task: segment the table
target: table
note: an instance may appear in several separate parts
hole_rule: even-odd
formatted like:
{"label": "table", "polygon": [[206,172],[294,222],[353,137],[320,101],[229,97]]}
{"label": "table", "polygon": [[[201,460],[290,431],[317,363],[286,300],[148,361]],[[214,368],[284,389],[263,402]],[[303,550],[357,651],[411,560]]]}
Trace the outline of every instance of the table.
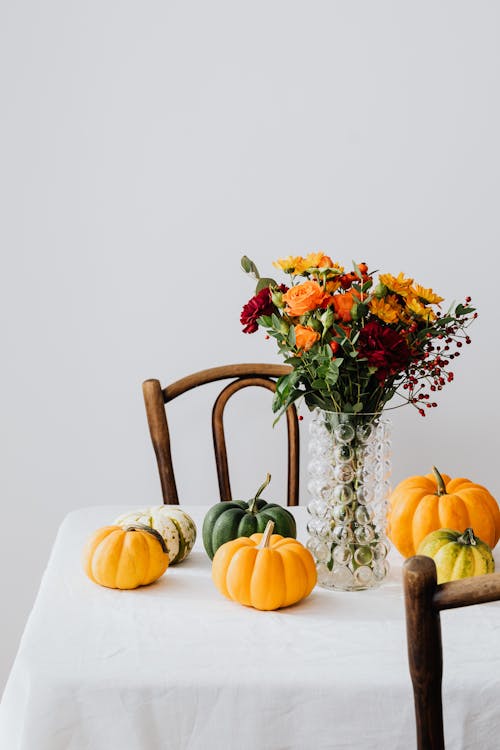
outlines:
{"label": "table", "polygon": [[[151,586],[128,592],[100,588],[87,579],[81,570],[81,550],[90,533],[130,508],[119,506],[94,506],[70,513],[61,526],[9,678],[0,709],[0,749],[5,750],[311,750],[338,748],[408,750],[415,746],[413,699],[407,663],[400,555],[390,552],[391,574],[381,589],[354,593],[332,592],[316,588],[307,600],[285,610],[262,613],[227,600],[215,589],[210,576],[210,563],[201,543],[201,522],[208,507],[184,507],[197,523],[199,536],[191,556]],[[496,603],[443,613],[445,731],[449,748],[499,749],[500,725],[500,606]],[[291,510],[297,518],[299,539],[305,541],[306,510],[300,507]]]}

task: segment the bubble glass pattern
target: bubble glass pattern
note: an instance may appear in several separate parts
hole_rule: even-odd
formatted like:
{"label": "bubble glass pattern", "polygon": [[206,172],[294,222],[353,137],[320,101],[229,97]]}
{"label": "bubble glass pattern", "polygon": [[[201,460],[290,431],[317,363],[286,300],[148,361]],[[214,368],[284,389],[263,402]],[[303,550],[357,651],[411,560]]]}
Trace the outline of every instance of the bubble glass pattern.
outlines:
{"label": "bubble glass pattern", "polygon": [[381,415],[336,413],[315,409],[311,423],[309,446],[310,461],[308,467],[309,478],[308,487],[311,499],[307,507],[309,515],[307,546],[315,558],[318,575],[318,583],[321,587],[345,591],[354,591],[380,586],[388,572],[387,556],[390,544],[386,535],[387,500],[390,492],[391,452],[391,421]]}

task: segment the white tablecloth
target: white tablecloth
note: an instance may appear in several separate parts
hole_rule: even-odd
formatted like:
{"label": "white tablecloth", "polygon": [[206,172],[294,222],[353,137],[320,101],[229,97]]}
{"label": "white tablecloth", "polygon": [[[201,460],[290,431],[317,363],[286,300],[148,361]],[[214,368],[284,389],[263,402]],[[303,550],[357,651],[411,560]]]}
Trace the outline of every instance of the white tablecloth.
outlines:
{"label": "white tablecloth", "polygon": [[[210,576],[210,563],[201,543],[201,523],[207,507],[186,507],[198,525],[199,537],[193,552],[184,563],[170,568],[156,584],[129,592],[105,589],[90,582],[81,570],[81,550],[91,531],[114,520],[126,506],[86,508],[69,514],[61,526],[0,707],[0,749],[7,750],[312,750],[339,748],[406,750],[415,747],[413,701],[407,663],[400,555],[391,552],[391,575],[379,590],[341,594],[316,588],[307,600],[283,611],[261,612],[228,601],[215,589]],[[500,740],[500,606],[496,603],[443,614],[445,730],[449,749],[499,750]],[[297,508],[299,539],[305,541],[306,510]]]}

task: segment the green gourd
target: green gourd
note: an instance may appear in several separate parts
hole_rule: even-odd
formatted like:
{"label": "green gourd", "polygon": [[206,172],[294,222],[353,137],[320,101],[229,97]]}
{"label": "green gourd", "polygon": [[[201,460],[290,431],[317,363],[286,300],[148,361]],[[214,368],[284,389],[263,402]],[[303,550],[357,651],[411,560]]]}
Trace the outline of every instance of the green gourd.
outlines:
{"label": "green gourd", "polygon": [[472,528],[467,528],[463,533],[449,529],[442,529],[432,532],[425,537],[418,547],[417,554],[428,556],[434,560],[437,571],[437,584],[441,583],[494,572],[495,566],[491,550],[487,544],[474,535]]}
{"label": "green gourd", "polygon": [[202,534],[203,542],[207,553],[212,560],[216,551],[224,543],[240,537],[249,537],[255,533],[263,533],[269,520],[274,521],[274,533],[290,538],[296,538],[296,524],[294,516],[283,506],[273,503],[268,503],[259,497],[272,478],[269,473],[266,479],[252,499],[247,502],[243,501],[219,502],[208,511],[203,521]]}

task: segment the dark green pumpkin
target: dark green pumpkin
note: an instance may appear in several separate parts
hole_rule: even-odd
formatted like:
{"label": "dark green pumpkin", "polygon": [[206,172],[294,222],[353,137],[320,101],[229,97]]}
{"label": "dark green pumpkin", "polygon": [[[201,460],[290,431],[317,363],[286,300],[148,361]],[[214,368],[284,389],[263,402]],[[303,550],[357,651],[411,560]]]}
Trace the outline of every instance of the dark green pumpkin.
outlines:
{"label": "dark green pumpkin", "polygon": [[203,522],[202,533],[203,542],[207,553],[212,560],[218,548],[224,543],[243,536],[249,537],[255,533],[263,533],[268,521],[272,520],[275,524],[274,533],[287,537],[296,538],[296,524],[294,516],[283,506],[267,502],[259,497],[261,493],[269,483],[271,478],[269,473],[253,499],[247,502],[243,501],[219,502],[208,511]]}

